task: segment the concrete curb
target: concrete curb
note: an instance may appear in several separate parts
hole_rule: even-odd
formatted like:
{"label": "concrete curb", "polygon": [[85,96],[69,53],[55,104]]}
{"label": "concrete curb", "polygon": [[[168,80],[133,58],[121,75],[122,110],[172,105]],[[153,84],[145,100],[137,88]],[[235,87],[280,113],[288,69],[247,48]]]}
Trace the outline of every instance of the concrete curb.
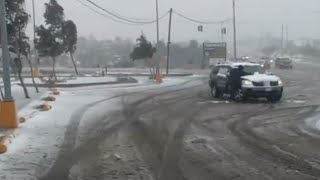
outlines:
{"label": "concrete curb", "polygon": [[[120,77],[116,79],[118,80],[117,81],[111,82],[106,82],[88,83],[70,84],[55,84],[54,87],[59,88],[67,88],[84,87],[89,86],[106,85],[110,85],[123,84],[136,83],[139,81],[135,80],[137,79],[124,77]],[[47,88],[49,88],[53,86],[49,84],[48,84],[37,84],[38,87]],[[28,87],[33,87],[33,84],[24,84]],[[22,86],[21,85],[20,82],[18,85]]]}

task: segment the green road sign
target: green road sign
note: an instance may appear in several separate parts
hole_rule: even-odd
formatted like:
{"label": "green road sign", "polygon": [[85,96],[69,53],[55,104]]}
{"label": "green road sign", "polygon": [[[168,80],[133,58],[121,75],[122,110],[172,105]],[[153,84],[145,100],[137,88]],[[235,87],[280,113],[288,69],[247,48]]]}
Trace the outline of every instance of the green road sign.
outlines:
{"label": "green road sign", "polygon": [[205,54],[206,58],[210,58],[225,59],[227,58],[227,43],[223,42],[221,43],[204,43],[203,46],[204,56]]}

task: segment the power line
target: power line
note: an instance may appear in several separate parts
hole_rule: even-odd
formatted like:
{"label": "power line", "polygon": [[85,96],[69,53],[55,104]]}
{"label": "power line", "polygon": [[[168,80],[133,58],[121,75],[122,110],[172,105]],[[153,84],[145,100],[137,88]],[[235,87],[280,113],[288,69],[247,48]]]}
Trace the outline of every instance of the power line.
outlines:
{"label": "power line", "polygon": [[178,11],[173,10],[175,11],[172,12],[179,16],[185,19],[195,23],[202,24],[219,24],[227,22],[233,20],[230,18],[220,21],[204,21],[198,20],[188,17],[187,16],[177,12]]}
{"label": "power line", "polygon": [[[123,21],[130,22],[128,23],[143,24],[151,24],[157,22],[157,20],[147,21],[137,21],[125,18],[106,9],[102,7],[90,0],[85,0],[88,2],[99,9],[114,17]],[[162,16],[158,18],[161,19],[168,15],[169,13],[169,11],[168,11]]]}
{"label": "power line", "polygon": [[92,11],[106,18],[116,22],[119,23],[129,25],[136,25],[134,26],[139,25],[145,25],[143,24],[130,23],[124,22],[109,16],[98,11],[86,4],[80,0],[75,0]]}

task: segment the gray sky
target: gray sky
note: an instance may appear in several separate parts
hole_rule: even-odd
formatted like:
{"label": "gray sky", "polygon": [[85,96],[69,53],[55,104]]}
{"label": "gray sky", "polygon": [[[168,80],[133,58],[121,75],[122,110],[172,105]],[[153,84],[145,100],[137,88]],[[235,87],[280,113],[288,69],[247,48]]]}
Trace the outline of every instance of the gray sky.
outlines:
{"label": "gray sky", "polygon": [[[240,38],[245,37],[258,37],[262,34],[267,33],[271,33],[275,36],[280,36],[281,30],[281,24],[287,24],[289,28],[289,35],[290,39],[296,39],[302,37],[307,37],[320,38],[320,14],[314,13],[314,11],[320,11],[320,0],[237,0],[237,15],[238,35]],[[108,19],[97,14],[82,5],[76,0],[57,0],[64,7],[66,18],[75,21],[78,27],[79,35],[84,36],[92,35],[99,39],[112,39],[118,36],[125,38],[135,39],[143,31],[149,39],[156,40],[156,25],[134,26],[123,25]],[[160,15],[168,11],[170,7],[183,14],[196,19],[216,21],[232,17],[232,0],[159,0],[159,7]],[[92,0],[103,7],[116,13],[128,18],[155,19],[155,0]],[[184,41],[192,39],[196,39],[200,41],[207,40],[217,41],[219,37],[219,29],[220,25],[205,25],[203,33],[197,32],[197,24],[189,22],[175,15],[173,16],[172,37],[172,41]],[[50,0],[35,0],[36,4],[36,19],[37,26],[43,22],[44,3]],[[160,35],[161,39],[167,39],[168,23],[168,18],[164,18],[160,23]],[[231,40],[232,36],[232,27],[231,22],[226,24],[228,30],[227,39]],[[27,4],[27,10],[31,13],[31,0],[26,0]],[[31,33],[31,27],[27,30]]]}

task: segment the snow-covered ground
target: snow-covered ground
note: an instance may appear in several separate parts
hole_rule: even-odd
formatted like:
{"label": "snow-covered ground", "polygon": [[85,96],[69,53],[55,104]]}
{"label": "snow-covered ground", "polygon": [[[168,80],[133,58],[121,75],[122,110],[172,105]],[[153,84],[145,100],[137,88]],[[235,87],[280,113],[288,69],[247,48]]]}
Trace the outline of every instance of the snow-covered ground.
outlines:
{"label": "snow-covered ground", "polygon": [[[36,92],[35,88],[31,87],[26,88],[28,89],[29,96],[31,97],[30,99],[26,99],[23,91],[22,87],[18,85],[18,81],[12,81],[11,86],[12,91],[12,95],[14,98],[17,108],[20,109],[29,103],[34,99],[40,98],[38,97],[41,96],[44,90],[42,89],[40,89],[40,93],[36,93]],[[2,89],[3,92],[4,90],[3,85],[1,82],[0,85]]]}
{"label": "snow-covered ground", "polygon": [[[24,78],[24,83],[28,84],[32,84],[33,83],[31,78]],[[43,82],[38,78],[34,78],[36,84],[42,84]]]}
{"label": "snow-covered ground", "polygon": [[[193,77],[185,78],[166,78],[162,84],[157,84],[145,77],[140,77],[137,84],[132,85],[126,84],[120,85],[88,87],[61,89],[61,95],[57,97],[56,102],[52,102],[53,110],[46,112],[42,112],[34,108],[43,103],[40,97],[32,102],[24,108],[19,111],[19,115],[29,117],[26,123],[20,125],[15,138],[8,146],[8,152],[4,154],[0,155],[0,180],[20,180],[22,179],[29,180],[37,179],[39,175],[43,174],[50,168],[59,152],[61,146],[64,140],[66,130],[71,121],[79,121],[79,129],[75,129],[79,135],[77,142],[81,142],[81,136],[85,135],[88,130],[86,128],[88,123],[95,123],[90,117],[100,117],[99,113],[111,111],[121,108],[121,103],[122,99],[119,95],[135,92],[140,92],[146,90],[156,90],[160,87],[169,87],[161,89],[165,90],[176,85],[189,81]],[[48,91],[43,96],[48,95]]]}
{"label": "snow-covered ground", "polygon": [[[26,123],[21,125],[17,132],[17,136],[14,140],[12,144],[10,144],[8,153],[0,156],[1,161],[0,166],[1,171],[0,174],[0,179],[34,179],[35,174],[40,173],[34,171],[37,169],[47,169],[47,165],[51,164],[54,161],[55,157],[59,151],[59,147],[63,141],[64,133],[74,111],[83,105],[92,101],[99,100],[99,96],[79,95],[73,94],[70,92],[62,92],[57,101],[52,103],[53,109],[47,112],[40,112],[34,109],[34,107],[44,103],[39,100],[35,101],[19,112],[19,114],[30,118]],[[25,168],[23,169],[17,170],[17,167]],[[16,173],[12,173],[13,170]]]}

